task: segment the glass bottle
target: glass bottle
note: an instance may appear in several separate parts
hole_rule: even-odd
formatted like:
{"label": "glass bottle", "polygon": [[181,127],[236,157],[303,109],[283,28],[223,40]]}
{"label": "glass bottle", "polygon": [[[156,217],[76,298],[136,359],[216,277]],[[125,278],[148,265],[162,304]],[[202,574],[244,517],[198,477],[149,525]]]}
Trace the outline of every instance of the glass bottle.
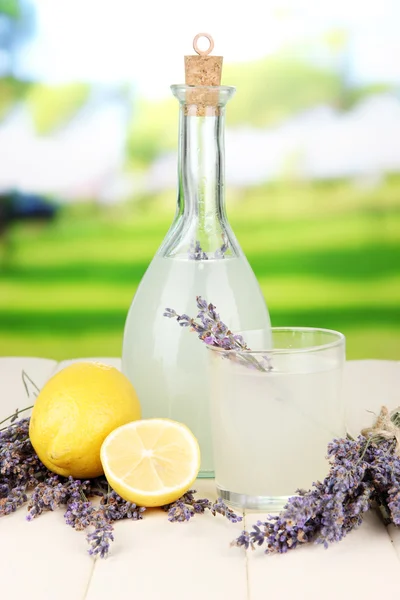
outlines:
{"label": "glass bottle", "polygon": [[270,318],[263,296],[254,274],[236,239],[227,219],[224,197],[224,121],[225,105],[234,93],[235,88],[224,86],[208,87],[200,86],[174,85],[171,89],[180,104],[177,211],[170,229],[142,279],[129,310],[124,333],[122,368],[135,387],[142,406],[143,418],[166,417],[185,423],[198,439],[201,451],[201,468],[199,476],[213,477],[211,430],[209,411],[209,385],[206,349],[195,333],[179,326],[175,319],[166,319],[163,315],[166,308],[175,309],[178,314],[196,315],[196,296],[201,296],[216,306],[223,321],[234,331],[270,328]]}

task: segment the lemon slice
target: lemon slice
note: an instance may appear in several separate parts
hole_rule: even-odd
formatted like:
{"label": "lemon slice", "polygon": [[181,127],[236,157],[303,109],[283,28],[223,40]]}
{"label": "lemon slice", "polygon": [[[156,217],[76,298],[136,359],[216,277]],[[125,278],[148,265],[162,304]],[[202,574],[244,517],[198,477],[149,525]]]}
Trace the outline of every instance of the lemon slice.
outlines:
{"label": "lemon slice", "polygon": [[124,499],[142,506],[150,507],[161,506],[176,500],[189,489],[196,478],[200,467],[200,452],[197,440],[185,425],[168,419],[148,419],[131,422],[112,431],[102,444],[100,457],[107,480],[114,490]]}

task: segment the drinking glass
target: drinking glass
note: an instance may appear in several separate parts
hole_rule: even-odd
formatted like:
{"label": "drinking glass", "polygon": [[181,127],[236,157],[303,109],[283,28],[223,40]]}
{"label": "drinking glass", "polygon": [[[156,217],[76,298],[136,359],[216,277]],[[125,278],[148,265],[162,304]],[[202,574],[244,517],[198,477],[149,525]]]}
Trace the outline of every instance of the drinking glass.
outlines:
{"label": "drinking glass", "polygon": [[344,407],[340,392],[343,365],[345,360],[345,339],[342,333],[325,329],[291,327],[287,328],[272,328],[273,348],[265,350],[271,331],[250,331],[241,333],[251,350],[228,350],[208,345],[211,374],[211,418],[216,485],[219,495],[232,506],[273,512],[281,510],[289,497],[299,489],[309,489],[314,481],[323,479],[328,474],[327,445],[333,438],[345,435]]}

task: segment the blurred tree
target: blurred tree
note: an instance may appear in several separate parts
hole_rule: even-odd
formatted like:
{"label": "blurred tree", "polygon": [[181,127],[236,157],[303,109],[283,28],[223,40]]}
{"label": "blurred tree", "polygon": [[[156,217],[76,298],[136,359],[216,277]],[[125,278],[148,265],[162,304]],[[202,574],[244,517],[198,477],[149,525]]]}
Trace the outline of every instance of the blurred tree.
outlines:
{"label": "blurred tree", "polygon": [[175,148],[177,143],[178,121],[178,102],[173,98],[160,101],[147,101],[143,99],[139,100],[133,110],[127,134],[127,153],[128,163],[133,167],[139,168],[147,166],[161,153]]}
{"label": "blurred tree", "polygon": [[332,69],[322,65],[314,64],[310,61],[295,55],[289,50],[263,59],[247,63],[228,65],[224,68],[223,83],[237,87],[239,93],[230,106],[226,116],[228,124],[241,124],[246,123],[255,126],[265,126],[275,124],[295,113],[323,103],[334,104],[340,95],[341,89],[341,80],[339,74]]}
{"label": "blurred tree", "polygon": [[39,84],[31,87],[26,98],[28,107],[31,113],[36,131],[41,135],[48,134],[67,123],[83,106],[88,99],[90,92],[90,85],[83,83],[70,83],[54,86]]}
{"label": "blurred tree", "polygon": [[26,82],[22,82],[11,77],[6,77],[1,79],[0,80],[0,122],[7,115],[9,111],[16,102],[24,96],[29,86]]}
{"label": "blurred tree", "polygon": [[29,86],[25,83],[18,80],[18,65],[20,50],[33,33],[35,25],[35,16],[32,4],[26,0],[0,0],[0,120],[4,117],[12,107],[16,101],[20,99],[24,94]]}
{"label": "blurred tree", "polygon": [[6,16],[8,16],[14,19],[18,18],[20,15],[20,4],[18,0],[0,0],[0,14],[2,14]]}

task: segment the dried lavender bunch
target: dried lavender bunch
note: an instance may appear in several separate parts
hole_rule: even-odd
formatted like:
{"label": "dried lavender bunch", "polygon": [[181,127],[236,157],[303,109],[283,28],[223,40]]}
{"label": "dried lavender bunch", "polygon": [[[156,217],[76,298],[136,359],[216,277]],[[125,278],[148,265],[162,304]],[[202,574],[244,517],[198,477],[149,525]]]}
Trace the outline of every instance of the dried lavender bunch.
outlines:
{"label": "dried lavender bunch", "polygon": [[371,467],[375,491],[375,500],[379,508],[384,519],[396,525],[400,525],[400,408],[395,409],[390,413],[384,405],[372,428],[363,429],[361,433],[368,438],[369,443],[374,443],[376,447],[374,454],[374,460]]}
{"label": "dried lavender bunch", "polygon": [[181,522],[188,521],[196,514],[204,514],[206,510],[209,510],[215,517],[217,513],[227,518],[230,522],[235,523],[242,521],[242,517],[233,512],[222,500],[221,498],[218,498],[217,502],[212,502],[206,498],[202,499],[196,499],[194,496],[197,490],[189,490],[177,501],[162,507],[168,514],[168,520],[172,522]]}
{"label": "dried lavender bunch", "polygon": [[[201,296],[197,296],[196,301],[199,311],[196,318],[192,318],[185,314],[179,315],[174,309],[166,308],[163,315],[168,318],[175,318],[181,327],[187,327],[198,334],[199,339],[208,345],[218,347],[224,350],[251,351],[241,335],[234,334],[220,318],[215,306],[205,300]],[[272,369],[272,365],[268,356],[261,356],[257,359],[254,355],[226,352],[220,353],[224,358],[228,358],[246,366],[266,373]]]}
{"label": "dried lavender bunch", "polygon": [[[34,451],[29,439],[29,419],[23,419],[19,421],[14,422],[6,429],[0,432],[0,517],[4,514],[8,514],[27,501],[26,491],[34,487],[50,473],[40,461]],[[16,489],[20,491],[18,502],[16,500],[15,493]]]}
{"label": "dried lavender bunch", "polygon": [[374,486],[363,481],[367,467],[366,461],[360,458],[366,443],[365,438],[361,437],[357,441],[343,440],[335,440],[328,447],[329,454],[333,461],[330,472],[323,482],[316,482],[310,491],[299,490],[298,495],[291,497],[281,513],[277,516],[270,515],[265,523],[258,521],[250,532],[244,531],[232,544],[247,547],[265,546],[265,553],[284,553],[302,544],[312,541],[323,544],[327,547],[329,543],[341,540],[344,536],[361,522],[363,512],[369,509]]}
{"label": "dried lavender bunch", "polygon": [[[22,505],[27,504],[28,510],[27,521],[38,517],[45,511],[54,511],[62,506],[66,508],[65,519],[67,524],[78,530],[92,528],[93,530],[87,537],[90,546],[89,553],[103,557],[107,556],[110,543],[113,539],[112,530],[112,522],[126,517],[135,520],[143,518],[144,508],[122,500],[114,491],[110,489],[105,477],[84,481],[59,476],[48,470],[37,456],[29,440],[29,418],[16,421],[12,418],[7,418],[4,422],[12,420],[11,424],[0,432],[0,517],[16,511]],[[96,508],[89,499],[97,496],[101,497],[100,507]]]}
{"label": "dried lavender bunch", "polygon": [[27,496],[26,491],[24,486],[17,486],[12,489],[7,489],[7,494],[0,499],[0,516],[11,514],[13,512],[14,512],[27,501]]}
{"label": "dried lavender bunch", "polygon": [[[298,495],[291,497],[281,513],[277,516],[270,515],[267,521],[256,523],[250,532],[244,530],[232,545],[246,547],[264,546],[266,553],[284,553],[310,541],[322,544],[326,547],[331,543],[339,541],[355,528],[361,525],[365,512],[375,505],[382,509],[388,522],[400,525],[400,463],[397,427],[391,427],[398,417],[398,410],[388,417],[387,409],[383,408],[374,428],[362,431],[367,435],[360,435],[357,440],[347,439],[333,440],[328,447],[328,456],[331,462],[329,474],[322,483],[317,481],[309,491],[299,490]],[[382,420],[386,415],[387,429],[382,429]]]}
{"label": "dried lavender bunch", "polygon": [[28,505],[28,511],[27,520],[32,520],[47,510],[53,511],[62,506],[68,506],[67,514],[71,506],[80,505],[81,502],[86,500],[86,495],[93,495],[91,481],[76,480],[71,477],[65,478],[48,471],[48,476],[41,482],[36,485],[30,498]]}

